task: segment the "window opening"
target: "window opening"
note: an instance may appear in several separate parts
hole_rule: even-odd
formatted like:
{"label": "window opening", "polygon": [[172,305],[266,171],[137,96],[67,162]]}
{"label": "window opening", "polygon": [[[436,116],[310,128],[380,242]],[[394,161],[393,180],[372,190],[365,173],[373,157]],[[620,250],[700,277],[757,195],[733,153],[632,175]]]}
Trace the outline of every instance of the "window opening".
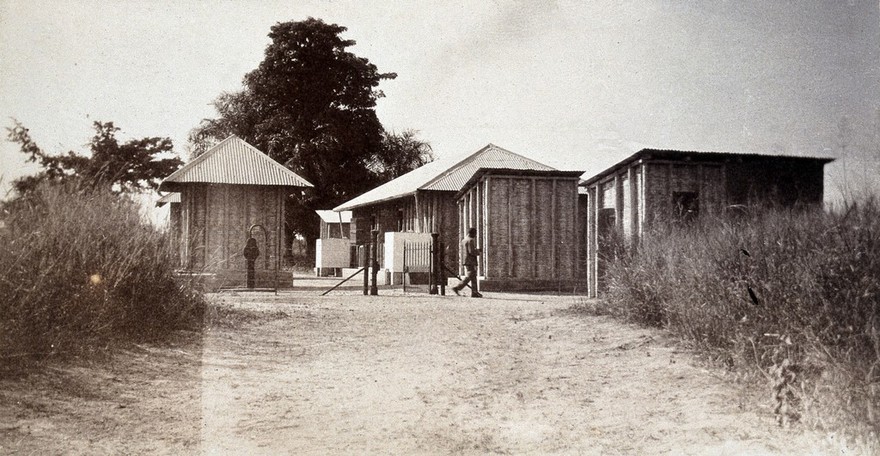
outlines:
{"label": "window opening", "polygon": [[699,200],[697,192],[673,192],[673,219],[678,222],[689,223],[696,219],[699,214]]}

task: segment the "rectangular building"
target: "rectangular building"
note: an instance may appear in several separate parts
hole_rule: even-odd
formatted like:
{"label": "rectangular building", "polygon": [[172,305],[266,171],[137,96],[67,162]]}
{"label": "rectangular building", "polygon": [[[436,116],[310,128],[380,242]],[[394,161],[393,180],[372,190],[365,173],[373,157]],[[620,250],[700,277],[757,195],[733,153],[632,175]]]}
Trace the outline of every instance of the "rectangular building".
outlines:
{"label": "rectangular building", "polygon": [[756,206],[772,205],[786,207],[822,205],[824,166],[833,159],[807,157],[644,149],[580,184],[586,191],[586,266],[589,295],[595,297],[603,287],[605,267],[616,250],[638,242],[649,228],[658,223],[680,223],[699,217],[714,217]]}
{"label": "rectangular building", "polygon": [[371,230],[379,231],[379,258],[381,267],[394,277],[402,271],[391,269],[392,263],[390,259],[397,254],[384,246],[385,233],[437,233],[445,248],[444,253],[447,267],[454,269],[458,267],[459,261],[458,243],[461,231],[456,199],[456,195],[479,170],[492,168],[521,170],[554,171],[555,169],[492,144],[488,145],[461,159],[445,160],[441,159],[427,164],[365,193],[335,208],[336,211],[352,210],[352,238],[359,248],[359,265],[364,265],[366,246],[370,244]]}
{"label": "rectangular building", "polygon": [[231,136],[191,161],[162,181],[160,190],[179,192],[179,243],[181,262],[180,275],[201,278],[210,289],[244,287],[246,283],[247,265],[243,254],[246,242],[252,237],[256,240],[259,254],[255,261],[256,288],[292,286],[292,275],[282,270],[282,256],[285,232],[283,226],[286,204],[290,197],[311,184],[238,137]]}
{"label": "rectangular building", "polygon": [[463,238],[469,228],[477,229],[477,245],[483,247],[478,268],[482,289],[488,291],[509,291],[550,290],[573,292],[584,285],[585,273],[579,257],[579,232],[578,184],[581,171],[494,169],[479,169],[458,195],[459,238]]}

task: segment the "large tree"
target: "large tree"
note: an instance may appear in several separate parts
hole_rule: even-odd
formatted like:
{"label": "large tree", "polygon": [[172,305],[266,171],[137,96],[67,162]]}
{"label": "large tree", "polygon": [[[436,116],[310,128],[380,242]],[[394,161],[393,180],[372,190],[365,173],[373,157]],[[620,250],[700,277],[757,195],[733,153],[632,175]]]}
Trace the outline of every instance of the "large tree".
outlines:
{"label": "large tree", "polygon": [[387,182],[418,167],[433,159],[432,147],[426,142],[417,138],[415,130],[407,129],[400,133],[383,131],[382,144],[379,159],[374,162],[370,169],[378,178],[382,182]]}
{"label": "large tree", "polygon": [[219,117],[204,120],[190,135],[191,148],[196,155],[213,143],[234,133],[314,184],[304,198],[289,206],[287,224],[289,230],[306,238],[310,247],[318,232],[318,219],[313,210],[331,208],[365,191],[431,160],[431,151],[427,144],[416,139],[411,131],[398,135],[386,134],[375,112],[376,101],[385,95],[378,88],[380,81],[397,77],[395,73],[380,73],[375,64],[346,50],[356,43],[341,37],[345,27],[311,18],[304,21],[279,23],[271,28],[271,41],[259,66],[244,77],[242,91],[221,94],[214,102]]}
{"label": "large tree", "polygon": [[182,160],[172,155],[173,147],[170,138],[150,137],[132,140],[121,145],[115,136],[119,129],[111,122],[94,122],[95,135],[89,145],[90,155],[81,155],[69,150],[66,154],[55,155],[46,152],[37,145],[30,135],[29,130],[18,121],[14,119],[14,126],[7,129],[7,140],[19,144],[22,153],[27,154],[27,161],[38,163],[43,169],[37,174],[20,178],[13,182],[13,186],[19,196],[25,196],[43,182],[75,183],[82,186],[105,187],[118,192],[131,192],[157,188],[162,179],[176,170],[182,165]]}

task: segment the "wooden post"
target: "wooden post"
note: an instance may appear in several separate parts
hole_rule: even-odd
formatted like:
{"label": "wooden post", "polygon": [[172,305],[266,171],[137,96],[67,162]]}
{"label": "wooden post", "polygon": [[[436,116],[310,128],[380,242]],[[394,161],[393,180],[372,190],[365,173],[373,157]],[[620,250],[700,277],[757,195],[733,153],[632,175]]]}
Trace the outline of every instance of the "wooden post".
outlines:
{"label": "wooden post", "polygon": [[581,240],[582,240],[580,231],[583,227],[580,222],[579,215],[579,191],[578,180],[574,180],[574,196],[573,211],[574,217],[572,222],[574,227],[573,234],[573,240],[572,245],[577,247],[575,250],[574,262],[575,266],[574,275],[575,283],[583,277],[580,275],[583,259],[581,256]]}
{"label": "wooden post", "polygon": [[593,238],[591,241],[594,246],[593,256],[594,258],[594,270],[592,284],[592,292],[590,297],[598,297],[599,273],[600,252],[599,251],[599,236],[598,232],[599,228],[599,219],[601,208],[604,203],[604,195],[602,192],[602,184],[598,181],[595,186],[595,196],[593,228]]}
{"label": "wooden post", "polygon": [[438,294],[439,270],[440,266],[439,261],[439,233],[435,232],[431,232],[431,239],[430,264],[429,281],[429,294],[435,295]]}
{"label": "wooden post", "polygon": [[424,232],[423,228],[423,224],[421,218],[421,211],[419,197],[417,191],[414,195],[414,206],[415,228],[414,226],[415,231],[420,233]]}
{"label": "wooden post", "polygon": [[379,231],[374,229],[371,233],[372,244],[371,253],[371,278],[370,295],[378,295],[377,282],[377,275],[379,266],[377,256],[378,258],[378,237]]}
{"label": "wooden post", "polygon": [[[537,235],[536,225],[544,221],[539,221],[537,208],[536,185],[536,180],[533,176],[530,181],[531,185],[531,194],[530,205],[531,219],[529,222],[529,231],[531,260],[532,264],[531,271],[532,277],[537,278],[538,276],[538,270],[537,247],[536,243]],[[551,230],[555,228],[552,226]]]}
{"label": "wooden post", "polygon": [[556,202],[557,180],[552,178],[551,202],[550,209],[551,220],[550,224],[551,228],[551,273],[554,277],[558,276],[557,255],[557,240],[556,233],[558,229],[556,225],[557,221],[556,212]]}
{"label": "wooden post", "polygon": [[515,268],[514,270],[513,251],[512,226],[512,217],[513,219],[511,202],[513,191],[513,179],[509,177],[507,179],[507,203],[506,207],[507,237],[508,263],[507,277],[514,277]]}
{"label": "wooden post", "polygon": [[641,198],[641,207],[639,229],[639,233],[640,237],[643,236],[650,223],[651,217],[651,206],[648,200],[649,196],[648,187],[648,163],[642,163],[641,168],[641,185],[640,190]]}
{"label": "wooden post", "polygon": [[369,263],[369,258],[368,260],[370,246],[367,244],[367,253],[365,256],[363,268],[364,273],[363,284],[363,295],[369,295],[369,270],[370,272]]}
{"label": "wooden post", "polygon": [[673,177],[674,171],[673,164],[670,162],[667,166],[666,193],[666,204],[664,208],[664,215],[668,221],[673,213],[675,207],[674,206],[672,198],[673,188]]}
{"label": "wooden post", "polygon": [[630,234],[630,241],[632,246],[637,246],[639,241],[638,236],[638,219],[639,215],[638,202],[638,181],[634,167],[634,165],[630,165],[627,170],[627,175],[629,184],[630,218],[629,224]]}
{"label": "wooden post", "polygon": [[481,261],[482,272],[484,277],[490,277],[489,269],[490,265],[488,252],[492,244],[491,235],[490,203],[491,189],[490,184],[491,176],[487,176],[485,182],[485,187],[483,192],[484,198],[483,205],[484,203],[484,220],[482,221],[483,233],[481,237],[482,239],[482,245],[484,249],[481,255],[482,263]]}
{"label": "wooden post", "polygon": [[445,243],[441,240],[439,243],[439,251],[438,258],[439,256],[438,267],[438,277],[440,289],[440,295],[445,297],[446,293],[446,289],[447,281],[445,262]]}

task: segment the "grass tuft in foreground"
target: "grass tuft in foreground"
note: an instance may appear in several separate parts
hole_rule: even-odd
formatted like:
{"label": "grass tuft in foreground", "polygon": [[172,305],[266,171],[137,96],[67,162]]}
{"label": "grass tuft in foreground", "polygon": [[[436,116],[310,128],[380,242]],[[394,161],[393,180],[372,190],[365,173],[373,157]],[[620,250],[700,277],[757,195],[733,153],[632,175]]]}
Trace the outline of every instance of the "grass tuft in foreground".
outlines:
{"label": "grass tuft in foreground", "polygon": [[644,238],[638,247],[617,258],[608,270],[607,312],[641,323],[666,328],[726,365],[768,382],[778,420],[783,426],[800,419],[819,429],[855,428],[861,435],[880,435],[880,204],[873,200],[850,205],[839,212],[768,210],[731,220],[704,221],[696,225],[655,230]]}
{"label": "grass tuft in foreground", "polygon": [[172,270],[177,262],[164,234],[143,219],[135,202],[109,191],[76,189],[72,186],[43,186],[25,197],[5,205],[3,217],[4,226],[0,231],[0,363],[9,367],[35,359],[98,350],[115,342],[160,340],[176,329],[196,328],[200,323],[205,310],[201,295],[173,281]]}

